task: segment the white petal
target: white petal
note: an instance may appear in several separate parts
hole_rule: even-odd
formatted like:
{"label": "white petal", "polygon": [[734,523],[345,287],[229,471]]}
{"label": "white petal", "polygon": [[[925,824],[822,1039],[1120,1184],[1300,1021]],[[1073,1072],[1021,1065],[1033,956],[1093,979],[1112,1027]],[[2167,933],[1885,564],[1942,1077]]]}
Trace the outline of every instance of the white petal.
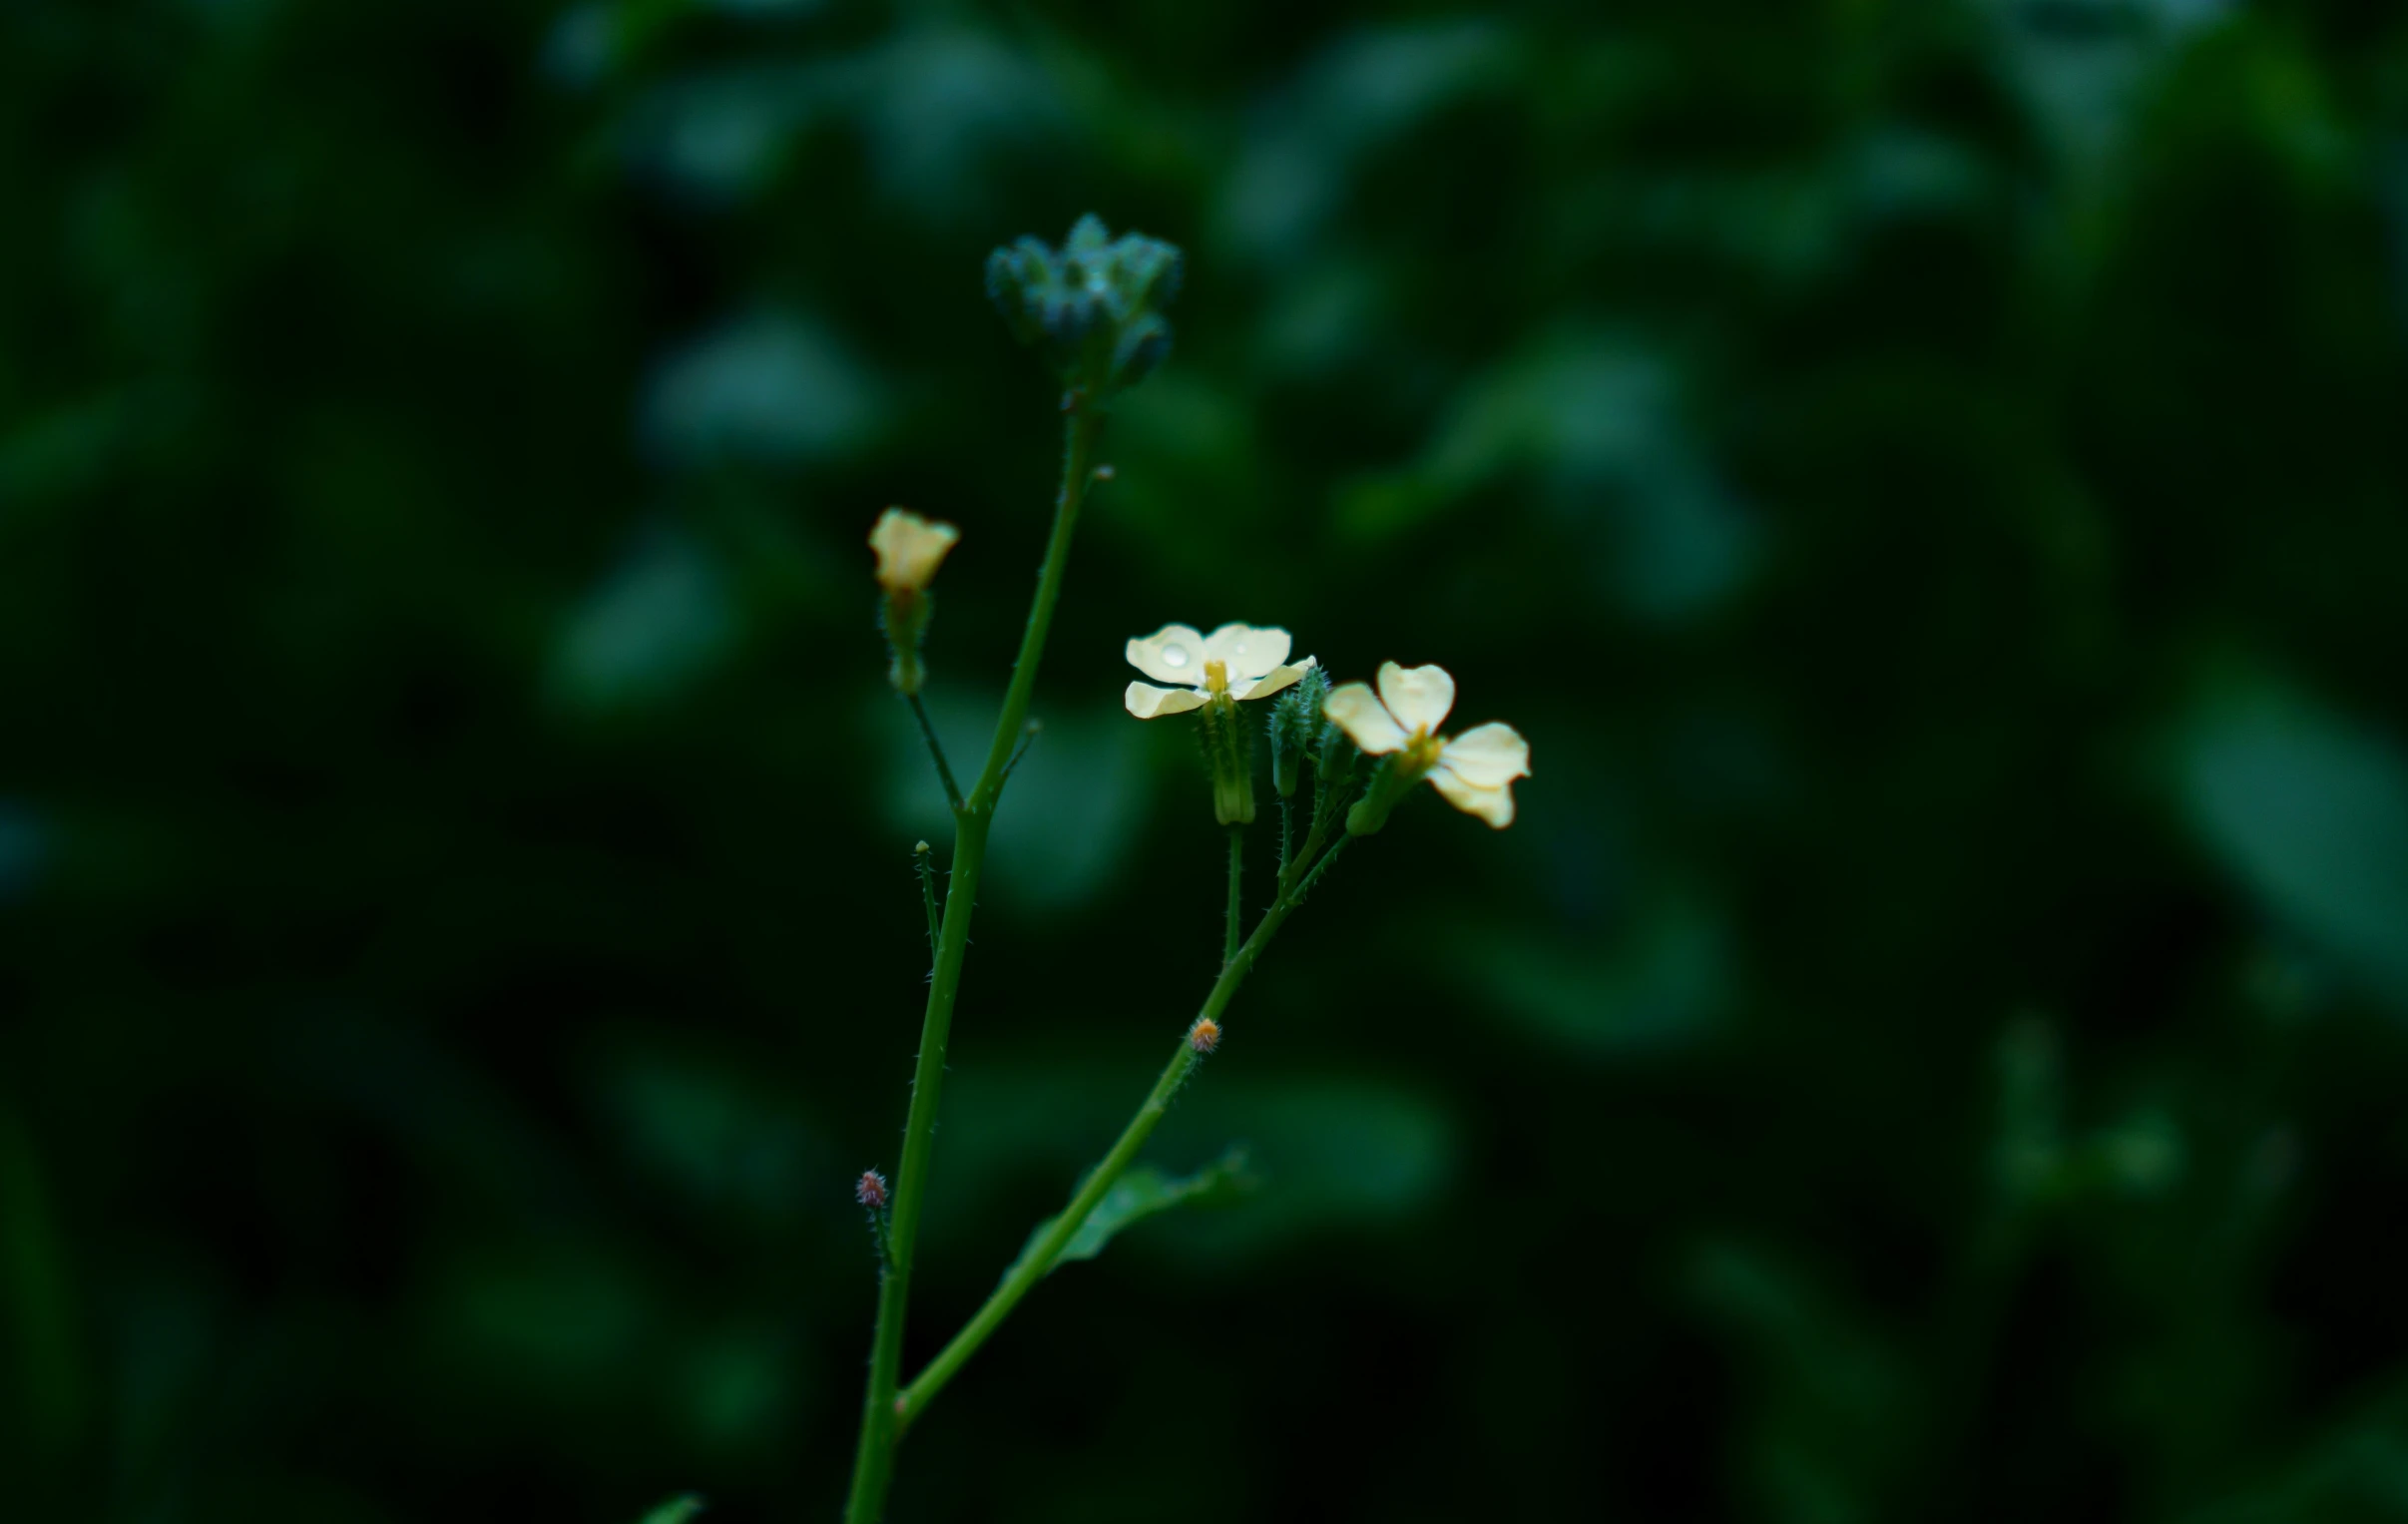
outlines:
{"label": "white petal", "polygon": [[1204,695],[1191,690],[1157,688],[1143,683],[1131,682],[1125,692],[1125,706],[1130,714],[1143,721],[1202,708],[1207,701]]}
{"label": "white petal", "polygon": [[1515,818],[1515,804],[1509,785],[1490,787],[1477,786],[1455,771],[1443,761],[1428,773],[1428,780],[1454,807],[1481,818],[1493,828],[1503,829]]}
{"label": "white petal", "polygon": [[1353,682],[1334,689],[1325,700],[1324,711],[1365,754],[1381,755],[1399,750],[1405,743],[1406,735],[1367,685]]}
{"label": "white petal", "polygon": [[1304,673],[1316,665],[1315,658],[1308,656],[1300,662],[1275,668],[1270,672],[1250,682],[1231,682],[1230,695],[1237,700],[1253,700],[1275,694],[1298,682]]}
{"label": "white petal", "polygon": [[1454,703],[1455,687],[1452,677],[1443,669],[1432,664],[1407,670],[1392,662],[1383,664],[1378,673],[1378,695],[1394,718],[1406,731],[1421,730],[1436,731],[1443,723]]}
{"label": "white petal", "polygon": [[1487,788],[1506,786],[1514,777],[1530,775],[1528,744],[1514,729],[1501,723],[1490,723],[1472,729],[1448,741],[1440,755],[1440,762],[1473,786]]}
{"label": "white petal", "polygon": [[1127,643],[1126,656],[1130,664],[1155,681],[1202,688],[1206,642],[1200,632],[1186,625],[1171,624],[1144,640],[1132,639]]}
{"label": "white petal", "polygon": [[1251,627],[1238,623],[1229,623],[1211,632],[1204,640],[1204,658],[1223,662],[1232,687],[1240,680],[1264,677],[1284,663],[1291,648],[1291,637],[1285,630],[1274,627]]}

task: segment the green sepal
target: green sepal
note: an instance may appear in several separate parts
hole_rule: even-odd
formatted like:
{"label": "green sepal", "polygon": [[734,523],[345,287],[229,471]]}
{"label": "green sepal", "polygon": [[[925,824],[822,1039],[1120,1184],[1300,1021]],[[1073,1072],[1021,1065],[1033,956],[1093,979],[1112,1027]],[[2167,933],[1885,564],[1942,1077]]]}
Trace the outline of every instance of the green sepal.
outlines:
{"label": "green sepal", "polygon": [[[1246,1158],[1242,1149],[1232,1148],[1218,1161],[1191,1175],[1176,1178],[1150,1166],[1133,1167],[1113,1185],[1062,1251],[1055,1264],[1094,1259],[1123,1230],[1151,1216],[1188,1204],[1221,1205],[1253,1189],[1258,1181],[1246,1171]],[[1046,1218],[1032,1230],[1021,1255],[1005,1272],[1007,1281],[1037,1250],[1060,1218]]]}
{"label": "green sepal", "polygon": [[1197,712],[1206,763],[1211,776],[1216,823],[1223,824],[1251,824],[1256,815],[1252,773],[1251,735],[1244,712],[1225,696],[1216,697]]}
{"label": "green sepal", "polygon": [[919,693],[926,674],[919,654],[932,615],[933,595],[925,590],[914,592],[888,592],[883,596],[881,624],[891,656],[889,681],[897,693],[908,698]]}
{"label": "green sepal", "polygon": [[1216,770],[1214,781],[1214,802],[1216,823],[1242,825],[1251,824],[1257,811],[1250,769],[1225,772]]}
{"label": "green sepal", "polygon": [[667,1501],[659,1505],[645,1515],[640,1524],[686,1524],[701,1514],[705,1506],[701,1498],[690,1493]]}
{"label": "green sepal", "polygon": [[1345,822],[1348,835],[1367,836],[1383,828],[1391,811],[1421,777],[1420,772],[1410,772],[1399,762],[1397,753],[1380,760],[1363,796],[1349,809]]}

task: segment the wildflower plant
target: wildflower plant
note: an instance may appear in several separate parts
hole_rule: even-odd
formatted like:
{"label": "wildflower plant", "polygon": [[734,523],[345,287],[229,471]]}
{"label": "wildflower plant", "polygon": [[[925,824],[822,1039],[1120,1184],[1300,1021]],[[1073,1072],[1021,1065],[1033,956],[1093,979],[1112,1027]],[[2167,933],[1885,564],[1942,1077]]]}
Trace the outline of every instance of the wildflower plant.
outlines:
{"label": "wildflower plant", "polygon": [[[877,1307],[847,1524],[872,1524],[882,1516],[902,1435],[1035,1285],[1062,1260],[1092,1257],[1121,1226],[1204,1193],[1238,1168],[1234,1159],[1184,1182],[1132,1167],[1179,1092],[1225,1042],[1228,1005],[1264,950],[1352,840],[1376,832],[1414,783],[1428,779],[1449,801],[1500,828],[1513,819],[1512,779],[1529,774],[1528,747],[1510,727],[1489,723],[1449,740],[1436,731],[1453,708],[1454,682],[1442,668],[1382,666],[1376,694],[1358,682],[1333,689],[1313,656],[1290,662],[1294,642],[1284,629],[1226,623],[1206,634],[1177,623],[1127,643],[1126,659],[1147,681],[1129,683],[1124,706],[1137,720],[1194,725],[1211,779],[1212,808],[1228,839],[1228,884],[1221,966],[1195,1015],[1179,1028],[1168,1063],[1123,1130],[1057,1215],[1039,1224],[987,1301],[920,1372],[906,1380],[901,1365],[906,1315],[954,1013],[991,826],[1013,767],[1035,731],[1030,708],[1080,514],[1094,485],[1111,475],[1094,457],[1111,402],[1167,358],[1173,332],[1164,311],[1178,291],[1183,255],[1172,246],[1134,234],[1115,239],[1091,216],[1058,249],[1025,238],[989,256],[987,292],[1019,340],[1038,351],[1063,384],[1064,457],[1051,532],[1008,688],[983,762],[964,789],[928,723],[920,695],[928,676],[922,653],[934,610],[930,582],[962,537],[953,526],[890,508],[871,531],[891,686],[912,708],[954,814],[954,837],[941,897],[931,844],[914,845],[933,958],[899,1164],[891,1177],[869,1168],[852,1183],[880,1265]],[[1272,893],[1248,931],[1244,924],[1244,840],[1256,814],[1256,731],[1263,732],[1281,820]]]}

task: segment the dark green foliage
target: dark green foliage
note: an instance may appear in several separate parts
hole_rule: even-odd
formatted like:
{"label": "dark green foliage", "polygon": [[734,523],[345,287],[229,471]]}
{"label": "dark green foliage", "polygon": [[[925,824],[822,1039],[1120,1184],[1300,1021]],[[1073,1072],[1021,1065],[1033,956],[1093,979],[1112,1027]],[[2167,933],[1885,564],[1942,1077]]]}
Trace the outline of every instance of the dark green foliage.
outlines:
{"label": "dark green foliage", "polygon": [[[1343,683],[1390,659],[1454,672],[1460,728],[1501,718],[1532,740],[1518,822],[1495,834],[1422,789],[1317,883],[1145,1157],[1176,1178],[1244,1140],[1264,1185],[1224,1211],[1162,1214],[1038,1289],[908,1437],[895,1520],[1666,1520],[2304,1524],[2397,1518],[2408,1484],[2408,16],[2395,4],[1968,0],[1376,8],[1205,4],[895,7],[768,0],[13,0],[0,13],[0,1447],[9,1519],[137,1524],[620,1521],[687,1487],[728,1522],[829,1519],[844,1488],[877,1268],[852,1183],[893,1161],[930,952],[902,852],[951,818],[869,619],[869,523],[890,502],[959,523],[924,697],[955,760],[981,758],[1042,549],[1062,393],[988,310],[981,263],[997,244],[1095,212],[1189,251],[1176,357],[1118,399],[1036,703],[1047,727],[1004,795],[954,1044],[910,1329],[915,1364],[965,1317],[1142,1097],[1219,963],[1226,851],[1186,737],[1122,714],[1122,642],[1178,618],[1282,624]],[[1275,858],[1264,819],[1245,854],[1258,906]]]}

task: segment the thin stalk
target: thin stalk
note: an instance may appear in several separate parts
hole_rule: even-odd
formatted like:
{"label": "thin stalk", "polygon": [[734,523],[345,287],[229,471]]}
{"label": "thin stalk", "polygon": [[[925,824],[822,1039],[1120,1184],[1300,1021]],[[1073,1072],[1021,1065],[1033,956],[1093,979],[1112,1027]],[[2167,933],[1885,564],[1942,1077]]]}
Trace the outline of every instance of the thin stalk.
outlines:
{"label": "thin stalk", "polygon": [[[975,1315],[903,1391],[897,1404],[897,1422],[907,1425],[950,1380],[1054,1265],[1092,1213],[1133,1162],[1202,1057],[1184,1037],[1154,1087],[1101,1163],[1092,1171],[1043,1239],[1028,1252]],[[1240,947],[1229,957],[1200,1010],[1199,1019],[1219,1020],[1241,982],[1310,886],[1351,838],[1343,837],[1300,879],[1294,891],[1275,900]]]}
{"label": "thin stalk", "polygon": [[[1325,838],[1329,819],[1325,811],[1316,809],[1301,848],[1285,867],[1278,887],[1281,897],[1287,897],[1297,888],[1307,872],[1307,864],[1312,863]],[[1340,846],[1346,838],[1341,835]]]}
{"label": "thin stalk", "polygon": [[1224,965],[1236,956],[1241,940],[1241,893],[1244,826],[1233,823],[1227,827],[1229,847],[1229,866],[1224,941]]}
{"label": "thin stalk", "polygon": [[1089,477],[1089,461],[1102,418],[1075,392],[1066,398],[1064,469],[1051,534],[1011,680],[984,767],[956,815],[956,839],[887,1233],[888,1264],[881,1277],[860,1437],[845,1517],[848,1524],[875,1524],[883,1514],[901,1424],[897,1393],[907,1302],[953,1013],[993,812],[1016,741],[1022,733]]}
{"label": "thin stalk", "polygon": [[950,807],[957,812],[963,808],[964,800],[940,742],[934,730],[920,696],[915,693],[907,696],[908,703],[918,723],[946,794]]}

